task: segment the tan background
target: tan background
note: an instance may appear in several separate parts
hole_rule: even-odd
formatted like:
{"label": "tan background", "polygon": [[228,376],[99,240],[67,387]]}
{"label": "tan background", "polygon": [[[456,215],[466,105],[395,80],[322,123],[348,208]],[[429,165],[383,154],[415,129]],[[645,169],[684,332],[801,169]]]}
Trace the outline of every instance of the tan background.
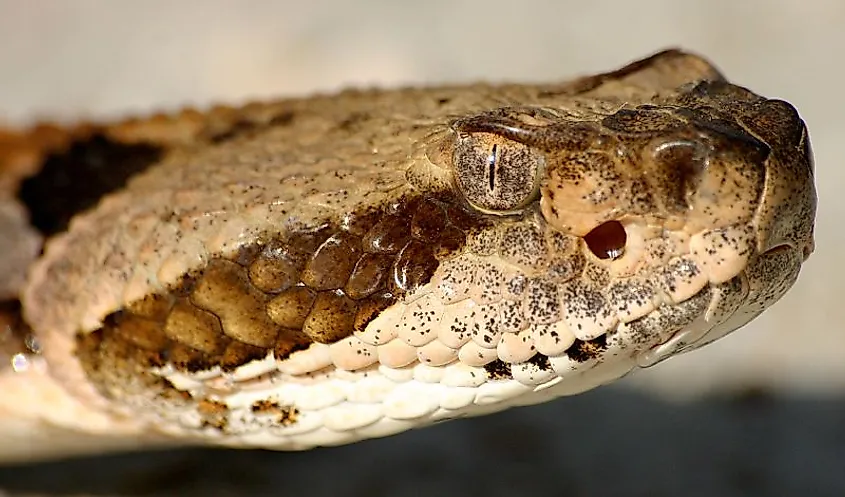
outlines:
{"label": "tan background", "polygon": [[[698,353],[675,359],[625,381],[627,385],[538,409],[511,412],[478,425],[462,423],[367,445],[299,456],[275,455],[303,480],[310,475],[292,467],[312,463],[344,465],[371,446],[381,455],[417,453],[419,446],[436,445],[425,459],[434,490],[453,491],[486,475],[474,465],[501,463],[516,475],[513,482],[530,482],[541,490],[562,490],[556,471],[589,491],[572,495],[613,495],[614,483],[602,477],[608,452],[619,458],[620,489],[663,490],[705,495],[742,495],[750,489],[770,495],[845,495],[845,440],[845,261],[845,229],[839,220],[845,209],[844,154],[845,2],[838,0],[582,1],[340,1],[280,2],[256,1],[0,0],[0,122],[23,124],[39,118],[109,117],[218,102],[236,103],[249,99],[335,89],[348,85],[390,85],[447,81],[557,79],[611,68],[666,46],[680,46],[707,55],[732,79],[763,94],[792,101],[808,123],[815,152],[819,195],[817,249],[792,293],[745,330]],[[555,452],[538,463],[529,447],[515,462],[513,453],[492,457],[502,444],[501,429],[538,425],[538,443],[555,443]],[[736,414],[721,400],[725,395],[751,391],[776,395],[762,410]],[[261,456],[250,454],[215,456],[188,454],[185,459],[203,467],[231,459],[234,466],[262,467]],[[420,477],[409,461],[398,457],[391,472],[405,475],[389,485],[391,495],[411,492]],[[571,427],[596,427],[597,423],[610,423],[614,429],[584,440],[589,458],[569,441]],[[375,469],[363,474],[346,469],[367,495],[382,476]],[[482,438],[457,449],[443,449],[435,440],[468,437]],[[457,470],[449,471],[442,458],[465,457]],[[504,490],[505,481],[488,491]],[[349,496],[360,489],[350,483]]]}

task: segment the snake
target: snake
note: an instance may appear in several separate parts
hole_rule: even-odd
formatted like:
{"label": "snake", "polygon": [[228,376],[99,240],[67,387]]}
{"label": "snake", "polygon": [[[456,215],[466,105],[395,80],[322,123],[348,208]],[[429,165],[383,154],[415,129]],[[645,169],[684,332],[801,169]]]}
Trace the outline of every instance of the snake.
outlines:
{"label": "snake", "polygon": [[713,64],[699,55],[671,48],[607,72],[548,84],[480,83],[382,89],[365,88],[100,123],[48,125],[0,134],[0,253],[0,360],[0,462],[27,461],[114,450],[195,445],[296,451],[345,444],[585,392],[724,337],[754,319],[789,291],[812,250],[816,200],[813,158],[806,125],[793,106],[729,82]]}

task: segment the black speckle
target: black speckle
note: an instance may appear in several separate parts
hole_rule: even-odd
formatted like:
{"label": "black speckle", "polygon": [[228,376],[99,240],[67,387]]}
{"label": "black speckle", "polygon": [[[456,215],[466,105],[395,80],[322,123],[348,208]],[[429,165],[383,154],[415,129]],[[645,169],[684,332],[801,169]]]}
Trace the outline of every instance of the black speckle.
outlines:
{"label": "black speckle", "polygon": [[539,370],[544,371],[551,371],[552,369],[548,356],[538,353],[531,357],[527,362],[536,366]]}
{"label": "black speckle", "polygon": [[511,366],[499,359],[497,359],[484,366],[486,372],[489,379],[494,380],[499,380],[512,379]]}

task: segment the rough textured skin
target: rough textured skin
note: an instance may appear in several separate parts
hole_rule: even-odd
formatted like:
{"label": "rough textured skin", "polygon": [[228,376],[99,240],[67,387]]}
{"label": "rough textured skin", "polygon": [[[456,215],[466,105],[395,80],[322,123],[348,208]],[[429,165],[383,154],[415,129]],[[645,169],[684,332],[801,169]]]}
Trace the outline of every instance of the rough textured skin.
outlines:
{"label": "rough textured skin", "polygon": [[[14,301],[0,310],[7,332],[0,345],[13,364],[0,374],[0,461],[91,450],[89,433],[106,449],[131,443],[198,443],[294,450],[383,436],[440,420],[479,414],[581,392],[714,340],[747,323],[789,290],[811,249],[816,196],[807,130],[793,107],[730,84],[702,58],[670,50],[612,72],[552,85],[480,85],[382,91],[359,91],[130,122],[60,131],[45,129],[0,141],[0,157],[7,179],[0,186],[0,226],[12,263],[2,267],[6,297],[20,296],[23,320]],[[65,434],[53,447],[27,450],[47,429]],[[22,278],[21,261],[32,261],[41,235],[48,237],[44,253]],[[29,390],[25,406],[7,391]],[[20,220],[25,206],[37,233]]]}

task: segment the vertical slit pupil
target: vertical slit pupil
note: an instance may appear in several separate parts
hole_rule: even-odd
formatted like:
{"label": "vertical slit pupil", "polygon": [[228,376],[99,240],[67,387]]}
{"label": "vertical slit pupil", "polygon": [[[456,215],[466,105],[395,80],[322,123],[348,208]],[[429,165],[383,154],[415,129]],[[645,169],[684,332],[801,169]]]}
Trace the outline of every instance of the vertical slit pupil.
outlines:
{"label": "vertical slit pupil", "polygon": [[495,186],[495,170],[498,157],[497,156],[497,144],[494,144],[492,148],[491,152],[487,159],[488,165],[488,172],[489,190],[492,192]]}

